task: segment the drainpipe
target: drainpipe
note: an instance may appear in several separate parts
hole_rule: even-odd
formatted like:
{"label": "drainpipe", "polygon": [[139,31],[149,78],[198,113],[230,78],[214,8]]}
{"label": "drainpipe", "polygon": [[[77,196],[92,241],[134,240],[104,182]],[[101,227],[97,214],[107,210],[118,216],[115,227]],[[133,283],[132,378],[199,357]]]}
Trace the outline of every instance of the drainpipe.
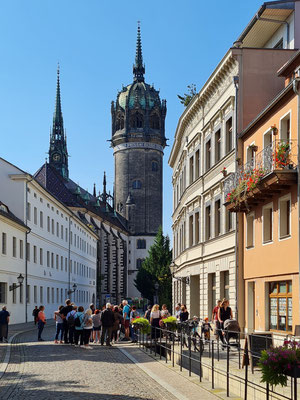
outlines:
{"label": "drainpipe", "polygon": [[285,24],[286,26],[286,35],[287,45],[287,49],[289,49],[289,44],[290,34],[289,23],[286,21],[279,20],[266,18],[260,17],[257,14],[257,20],[259,20],[267,22],[271,22],[281,24]]}
{"label": "drainpipe", "polygon": [[[236,216],[235,239],[235,303],[236,301],[235,310],[235,317],[238,322],[238,293],[239,287],[238,289],[239,273],[239,258],[238,249],[239,245],[238,234],[238,221],[239,217],[237,212]],[[238,155],[238,129],[237,125],[238,121],[238,100],[239,80],[239,76],[234,76],[233,81],[235,88],[235,102],[234,119],[235,119],[234,123],[235,145],[235,159],[236,169],[235,171],[236,173],[239,166],[237,161]]]}
{"label": "drainpipe", "polygon": [[[28,320],[28,292],[28,256],[27,251],[28,235],[31,231],[26,231],[25,238],[25,287],[25,321],[27,324]],[[31,179],[27,179],[25,185],[25,225],[28,226],[28,216],[27,212],[28,202],[28,183],[32,181],[34,178],[32,177]]]}
{"label": "drainpipe", "polygon": [[[71,277],[70,270],[70,242],[71,232],[71,218],[69,215],[69,224],[68,241],[68,291],[72,290],[71,289],[71,285],[70,281]],[[74,295],[75,297],[75,294]]]}
{"label": "drainpipe", "polygon": [[[298,96],[297,101],[297,136],[298,144],[297,142],[298,154],[298,167],[297,165],[298,173],[297,195],[298,209],[298,265],[299,273],[298,277],[299,292],[300,290],[300,172],[299,168],[300,164],[300,154],[299,150],[300,136],[300,92],[299,88],[300,78],[300,69],[298,69],[298,76],[294,79],[293,83],[293,87],[294,93]],[[300,309],[300,295],[299,297],[299,311]]]}

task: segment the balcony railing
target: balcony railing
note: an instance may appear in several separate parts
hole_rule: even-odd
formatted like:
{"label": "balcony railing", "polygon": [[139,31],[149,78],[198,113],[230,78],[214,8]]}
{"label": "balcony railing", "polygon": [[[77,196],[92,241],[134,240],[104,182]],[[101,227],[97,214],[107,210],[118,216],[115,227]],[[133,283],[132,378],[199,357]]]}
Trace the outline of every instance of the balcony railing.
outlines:
{"label": "balcony railing", "polygon": [[265,178],[273,172],[277,172],[279,173],[283,171],[288,172],[288,171],[295,172],[297,165],[298,148],[296,140],[275,140],[260,152],[255,154],[255,156],[249,162],[238,168],[237,172],[229,175],[224,182],[224,200],[226,204],[233,203],[237,203],[244,197],[255,189],[260,187]]}

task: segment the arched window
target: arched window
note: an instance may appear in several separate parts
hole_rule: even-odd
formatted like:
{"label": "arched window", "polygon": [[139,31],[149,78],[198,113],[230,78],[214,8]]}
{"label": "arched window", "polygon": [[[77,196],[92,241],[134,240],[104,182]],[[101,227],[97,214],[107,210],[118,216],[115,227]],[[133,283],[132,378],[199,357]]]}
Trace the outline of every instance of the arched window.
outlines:
{"label": "arched window", "polygon": [[143,115],[139,112],[135,112],[131,117],[130,122],[130,126],[133,128],[143,128],[144,123],[144,119]]}
{"label": "arched window", "polygon": [[146,240],[144,239],[138,239],[137,242],[137,249],[146,249]]}
{"label": "arched window", "polygon": [[134,180],[132,184],[132,188],[135,189],[141,189],[142,185],[140,180]]}
{"label": "arched window", "polygon": [[122,114],[118,114],[116,121],[116,130],[120,130],[124,128],[124,116]]}
{"label": "arched window", "polygon": [[157,172],[158,170],[158,162],[156,161],[152,161],[152,171]]}
{"label": "arched window", "polygon": [[150,116],[150,128],[153,129],[160,129],[160,120],[158,114],[155,113]]}

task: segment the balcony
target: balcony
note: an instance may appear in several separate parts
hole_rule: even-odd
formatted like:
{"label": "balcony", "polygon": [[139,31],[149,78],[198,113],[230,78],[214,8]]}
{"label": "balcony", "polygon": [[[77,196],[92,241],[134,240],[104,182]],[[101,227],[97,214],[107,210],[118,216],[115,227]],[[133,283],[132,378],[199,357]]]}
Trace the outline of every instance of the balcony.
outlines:
{"label": "balcony", "polygon": [[238,171],[229,175],[224,182],[225,207],[232,212],[249,212],[260,203],[272,198],[276,194],[288,189],[292,185],[297,183],[297,168],[298,146],[296,140],[275,140],[260,152],[255,154],[251,161],[238,168]]}

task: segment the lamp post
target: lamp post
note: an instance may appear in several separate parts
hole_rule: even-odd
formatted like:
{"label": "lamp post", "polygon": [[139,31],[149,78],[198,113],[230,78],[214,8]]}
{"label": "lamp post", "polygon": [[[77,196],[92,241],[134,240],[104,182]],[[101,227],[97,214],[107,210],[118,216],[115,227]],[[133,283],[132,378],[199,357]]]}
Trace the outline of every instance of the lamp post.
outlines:
{"label": "lamp post", "polygon": [[68,290],[68,294],[71,294],[75,292],[77,288],[77,284],[75,282],[73,285],[73,290]]}
{"label": "lamp post", "polygon": [[155,293],[155,299],[154,303],[157,304],[159,303],[158,292],[159,287],[159,283],[157,281],[154,285],[156,295]]}
{"label": "lamp post", "polygon": [[24,279],[23,275],[20,272],[20,274],[17,278],[18,284],[20,285],[18,285],[14,283],[13,284],[9,286],[9,291],[13,291],[17,289],[17,288],[22,286]]}
{"label": "lamp post", "polygon": [[177,277],[176,278],[175,273],[178,267],[174,262],[173,260],[169,267],[170,269],[171,274],[173,279],[180,281],[185,284],[188,285],[190,284],[190,280],[189,276],[185,277]]}

